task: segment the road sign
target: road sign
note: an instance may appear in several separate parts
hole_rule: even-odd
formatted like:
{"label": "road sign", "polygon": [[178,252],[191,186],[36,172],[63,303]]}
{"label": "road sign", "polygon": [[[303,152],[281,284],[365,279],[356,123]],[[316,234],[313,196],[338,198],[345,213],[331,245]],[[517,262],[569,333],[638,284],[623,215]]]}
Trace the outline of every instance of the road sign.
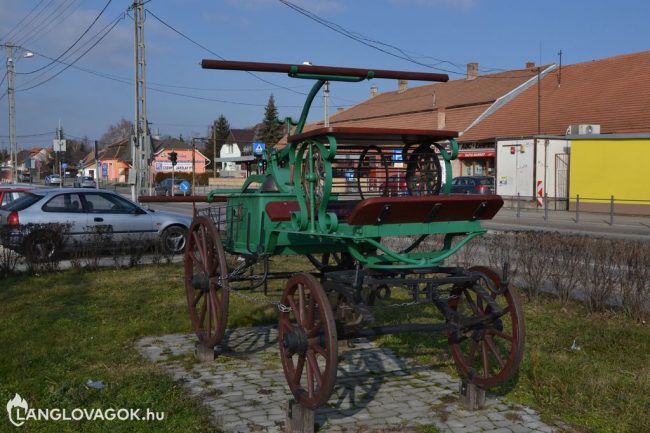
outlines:
{"label": "road sign", "polygon": [[393,151],[392,160],[395,161],[403,161],[403,157],[402,150],[396,149],[394,150]]}
{"label": "road sign", "polygon": [[107,178],[108,176],[108,164],[106,163],[102,163],[101,167],[102,171],[102,176],[103,178]]}
{"label": "road sign", "polygon": [[68,168],[68,164],[66,163],[62,163],[61,166],[63,170],[67,169]]}
{"label": "road sign", "polygon": [[65,152],[66,150],[66,140],[64,139],[54,139],[53,142],[53,151],[58,152]]}
{"label": "road sign", "polygon": [[179,189],[184,193],[189,191],[191,186],[189,182],[187,181],[182,181],[179,186]]}
{"label": "road sign", "polygon": [[265,143],[253,143],[253,151],[255,155],[263,155],[265,148]]}

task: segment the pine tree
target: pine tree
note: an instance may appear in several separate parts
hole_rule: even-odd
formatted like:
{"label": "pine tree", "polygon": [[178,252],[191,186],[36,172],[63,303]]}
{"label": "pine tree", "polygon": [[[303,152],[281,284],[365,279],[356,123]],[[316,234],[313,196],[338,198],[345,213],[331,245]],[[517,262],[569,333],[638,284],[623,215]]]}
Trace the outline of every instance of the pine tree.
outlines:
{"label": "pine tree", "polygon": [[275,145],[284,134],[284,127],[279,123],[277,107],[276,109],[273,93],[272,93],[266,106],[264,119],[256,133],[256,141],[265,143],[267,147]]}
{"label": "pine tree", "polygon": [[[208,135],[209,139],[206,143],[204,151],[205,156],[212,160],[219,155],[221,148],[227,139],[230,133],[230,126],[228,121],[222,113],[213,123],[210,128]],[[216,155],[213,154],[215,150],[215,143],[216,145]]]}

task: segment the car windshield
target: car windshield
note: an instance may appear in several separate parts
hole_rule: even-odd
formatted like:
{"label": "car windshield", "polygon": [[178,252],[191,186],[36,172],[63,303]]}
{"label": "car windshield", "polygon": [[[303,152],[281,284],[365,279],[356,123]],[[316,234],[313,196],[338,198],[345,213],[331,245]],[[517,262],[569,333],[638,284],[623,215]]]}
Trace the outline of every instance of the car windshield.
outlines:
{"label": "car windshield", "polygon": [[21,211],[32,205],[34,203],[41,199],[44,195],[34,194],[36,193],[27,192],[21,197],[2,207],[3,210],[12,211]]}
{"label": "car windshield", "polygon": [[480,179],[479,184],[482,185],[494,185],[494,178],[490,177],[488,178],[486,178]]}

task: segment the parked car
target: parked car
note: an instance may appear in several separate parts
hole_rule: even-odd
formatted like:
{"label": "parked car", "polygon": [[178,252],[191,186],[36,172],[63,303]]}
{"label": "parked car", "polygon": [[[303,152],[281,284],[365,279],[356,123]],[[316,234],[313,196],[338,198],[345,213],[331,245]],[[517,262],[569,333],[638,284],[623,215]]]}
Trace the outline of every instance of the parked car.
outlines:
{"label": "parked car", "polygon": [[62,181],[60,176],[56,174],[52,174],[45,177],[44,180],[45,185],[56,185],[60,186]]}
{"label": "parked car", "polygon": [[32,177],[30,173],[28,172],[22,172],[18,173],[18,181],[21,182],[25,182],[29,183],[32,181]]}
{"label": "parked car", "polygon": [[495,194],[495,181],[493,176],[460,176],[452,179],[451,190],[451,194]]}
{"label": "parked car", "polygon": [[[191,184],[183,179],[175,179],[172,187],[172,178],[168,178],[163,180],[155,186],[155,194],[158,195],[168,196],[183,195],[191,195]],[[183,191],[180,186],[185,182],[187,185],[187,190]]]}
{"label": "parked car", "polygon": [[96,183],[93,177],[87,176],[81,176],[83,177],[79,177],[75,178],[74,185],[75,188],[96,188]]}
{"label": "parked car", "polygon": [[390,176],[386,182],[382,183],[379,187],[379,191],[383,191],[386,195],[391,196],[399,196],[410,195],[407,185],[405,176]]}
{"label": "parked car", "polygon": [[25,195],[26,192],[32,189],[32,188],[28,186],[12,185],[4,185],[0,187],[0,208],[4,206]]}
{"label": "parked car", "polygon": [[0,210],[0,229],[9,229],[10,233],[9,242],[6,246],[26,256],[41,260],[56,256],[59,252],[75,250],[79,245],[92,241],[92,235],[101,231],[108,234],[112,244],[155,242],[159,241],[164,251],[171,253],[179,253],[184,250],[188,229],[191,223],[191,217],[179,214],[145,209],[116,193],[98,190],[57,188],[32,190]]}

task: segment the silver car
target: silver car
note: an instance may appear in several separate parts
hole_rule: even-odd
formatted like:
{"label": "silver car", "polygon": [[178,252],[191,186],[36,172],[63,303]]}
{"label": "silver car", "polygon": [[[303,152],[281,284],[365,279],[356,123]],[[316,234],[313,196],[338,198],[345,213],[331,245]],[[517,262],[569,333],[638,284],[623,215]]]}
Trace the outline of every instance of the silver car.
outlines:
{"label": "silver car", "polygon": [[74,183],[74,187],[77,188],[96,188],[96,183],[93,177],[87,176],[80,176],[75,179]]}
{"label": "silver car", "polygon": [[108,191],[83,189],[57,188],[33,190],[6,206],[0,209],[0,229],[9,234],[4,236],[4,245],[27,256],[42,259],[50,258],[63,251],[72,251],[90,242],[99,234],[105,234],[111,243],[122,244],[126,242],[151,243],[160,241],[163,250],[169,253],[179,253],[184,250],[188,229],[191,223],[191,217],[175,213],[158,211],[142,208],[118,194]]}

